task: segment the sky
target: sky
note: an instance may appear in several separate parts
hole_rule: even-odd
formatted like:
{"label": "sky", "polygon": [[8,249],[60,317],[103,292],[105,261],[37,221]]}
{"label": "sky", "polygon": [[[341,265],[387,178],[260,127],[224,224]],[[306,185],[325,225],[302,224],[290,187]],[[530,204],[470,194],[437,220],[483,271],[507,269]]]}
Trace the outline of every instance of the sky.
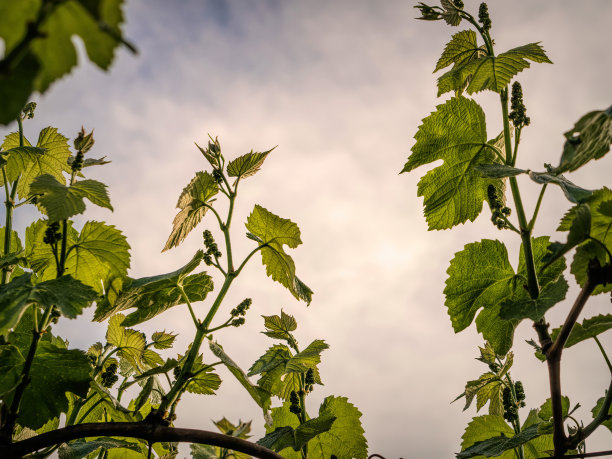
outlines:
{"label": "sky", "polygon": [[[248,368],[273,342],[262,334],[263,316],[287,312],[298,319],[297,337],[302,346],[319,337],[329,344],[319,369],[324,383],[307,399],[310,414],[327,395],[345,396],[360,409],[370,451],[389,458],[450,457],[460,450],[461,434],[476,410],[462,411],[462,403],[449,404],[463,389],[466,381],[477,377],[487,369],[474,359],[484,342],[473,326],[455,336],[444,303],[443,291],[449,259],[467,243],[486,238],[506,241],[516,268],[518,245],[511,232],[498,232],[490,223],[487,209],[478,220],[449,231],[428,231],[415,187],[426,168],[399,175],[412,147],[418,124],[446,98],[436,98],[434,66],[450,36],[458,30],[440,22],[416,21],[415,1],[319,0],[195,1],[127,0],[125,35],[141,51],[137,57],[121,49],[109,74],[85,63],[39,98],[35,120],[26,122],[26,135],[35,138],[39,129],[52,124],[72,139],[81,127],[95,130],[96,144],[91,156],[105,156],[113,162],[92,172],[92,177],[109,184],[114,213],[91,206],[82,220],[102,220],[121,228],[132,248],[131,277],[141,277],[173,271],[186,263],[201,244],[201,230],[214,227],[211,215],[176,249],[160,253],[170,232],[178,195],[195,174],[208,166],[194,145],[217,135],[226,158],[276,147],[258,174],[243,182],[232,227],[237,259],[254,248],[242,225],[256,203],[298,224],[304,244],[292,251],[299,277],[315,291],[311,306],[296,301],[285,288],[267,278],[259,257],[254,257],[228,295],[220,314],[226,313],[246,296],[254,299],[244,327],[221,332],[213,336],[243,368]],[[563,135],[585,112],[610,107],[612,62],[607,38],[612,11],[609,0],[489,2],[496,50],[501,51],[532,42],[540,42],[555,65],[536,64],[519,75],[532,125],[523,132],[518,167],[543,170],[543,163],[557,163],[563,144]],[[254,439],[264,434],[260,410],[227,371],[218,370],[224,381],[216,397],[184,395],[176,425],[214,430],[211,419],[253,420]],[[563,391],[583,407],[576,413],[587,422],[591,419],[590,410],[609,384],[609,373],[593,342],[584,343],[563,353]],[[536,335],[526,322],[516,331],[512,377],[523,382],[529,408],[538,407],[548,396],[546,369],[525,342]],[[182,354],[194,333],[188,311],[178,306],[139,327],[148,334],[163,329],[180,334],[175,349]],[[84,348],[104,338],[105,326],[89,323],[91,312],[80,319],[61,322],[56,330],[69,338],[72,346]],[[569,204],[557,188],[546,193],[536,235],[551,234],[560,241],[566,236],[553,231]],[[611,157],[606,157],[569,176],[578,184],[593,190],[609,183]],[[500,131],[499,101],[493,93],[475,96],[487,113],[487,130],[491,138]],[[546,316],[552,326],[558,326],[577,292],[573,287],[566,300]],[[610,312],[609,296],[602,295],[589,301],[584,316]],[[600,431],[588,442],[588,450],[609,449],[610,431]],[[537,188],[520,178],[526,208],[533,209]],[[34,215],[24,212],[15,216],[21,230]],[[476,13],[479,2],[465,0],[466,8]],[[612,352],[611,333],[601,339]],[[195,313],[206,315],[205,303]]]}

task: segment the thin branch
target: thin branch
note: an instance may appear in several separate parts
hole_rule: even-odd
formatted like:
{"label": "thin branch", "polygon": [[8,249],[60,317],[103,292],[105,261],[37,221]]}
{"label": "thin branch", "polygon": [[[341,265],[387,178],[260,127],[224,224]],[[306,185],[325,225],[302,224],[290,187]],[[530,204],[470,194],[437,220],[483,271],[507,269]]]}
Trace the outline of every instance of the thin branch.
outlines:
{"label": "thin branch", "polygon": [[144,422],[127,422],[125,423],[89,423],[66,427],[41,434],[25,440],[8,445],[3,446],[3,457],[10,458],[18,458],[48,446],[81,438],[103,436],[139,438],[151,443],[164,442],[178,442],[201,443],[234,450],[263,459],[283,459],[281,455],[254,443],[235,437],[214,432],[193,429],[169,427],[162,425]]}
{"label": "thin branch", "polygon": [[561,356],[565,345],[573,327],[577,320],[591,294],[598,283],[595,279],[597,275],[594,268],[589,267],[589,274],[585,283],[566,319],[556,339],[546,353],[548,367],[550,391],[551,397],[554,429],[553,438],[553,442],[556,455],[564,454],[570,448],[568,439],[565,434],[562,402],[561,381]]}
{"label": "thin branch", "polygon": [[603,356],[611,373],[612,373],[612,364],[605,351],[600,341],[597,337],[598,336],[593,337]]}

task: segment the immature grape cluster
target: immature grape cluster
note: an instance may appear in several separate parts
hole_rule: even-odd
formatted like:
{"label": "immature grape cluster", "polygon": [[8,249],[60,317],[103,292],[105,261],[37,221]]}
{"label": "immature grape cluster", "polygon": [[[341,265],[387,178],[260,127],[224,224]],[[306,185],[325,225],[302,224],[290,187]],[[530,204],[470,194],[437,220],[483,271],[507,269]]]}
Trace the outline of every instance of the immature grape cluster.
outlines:
{"label": "immature grape cluster", "polygon": [[312,392],[315,381],[314,376],[314,372],[312,368],[309,368],[306,373],[305,380],[305,392],[307,393]]}
{"label": "immature grape cluster", "polygon": [[479,21],[482,25],[483,30],[488,31],[491,27],[491,20],[489,15],[488,8],[487,4],[483,2],[483,3],[480,4],[478,18],[479,16]]}
{"label": "immature grape cluster", "polygon": [[499,194],[500,194],[498,188],[490,184],[487,189],[487,195],[492,214],[491,220],[496,227],[500,230],[506,228],[506,218],[511,214],[511,210],[509,207],[505,206]]}
{"label": "immature grape cluster", "polygon": [[292,391],[290,395],[290,412],[291,412],[297,415],[300,415],[302,411],[298,394],[294,391]]}
{"label": "immature grape cluster", "polygon": [[102,381],[102,385],[107,388],[112,387],[118,380],[118,376],[116,375],[117,369],[117,364],[113,362],[107,366],[106,370],[101,374]]}
{"label": "immature grape cluster", "polygon": [[516,128],[521,128],[530,124],[530,118],[526,116],[526,108],[523,101],[523,94],[521,84],[517,81],[515,81],[512,86],[511,103],[511,111],[508,117],[512,122]]}
{"label": "immature grape cluster", "polygon": [[61,232],[58,231],[60,227],[59,222],[53,222],[48,224],[46,231],[45,229],[45,234],[42,241],[46,244],[52,245],[56,243],[61,240],[62,236]]}
{"label": "immature grape cluster", "polygon": [[517,381],[514,385],[516,396],[516,402],[514,402],[512,395],[512,391],[510,387],[505,387],[503,391],[503,395],[504,417],[508,422],[514,422],[518,420],[518,409],[525,406],[525,395],[523,386],[521,382]]}
{"label": "immature grape cluster", "polygon": [[213,262],[211,257],[220,258],[223,254],[220,252],[211,232],[209,230],[205,230],[203,233],[204,244],[207,249],[206,253],[205,253],[203,258],[206,265],[210,266]]}
{"label": "immature grape cluster", "polygon": [[232,309],[230,313],[232,318],[231,325],[237,327],[244,324],[245,320],[244,315],[245,317],[246,312],[252,304],[252,298],[245,298],[239,305]]}
{"label": "immature grape cluster", "polygon": [[217,184],[221,184],[223,181],[223,175],[220,170],[216,169],[213,169],[213,173],[212,174],[214,179]]}

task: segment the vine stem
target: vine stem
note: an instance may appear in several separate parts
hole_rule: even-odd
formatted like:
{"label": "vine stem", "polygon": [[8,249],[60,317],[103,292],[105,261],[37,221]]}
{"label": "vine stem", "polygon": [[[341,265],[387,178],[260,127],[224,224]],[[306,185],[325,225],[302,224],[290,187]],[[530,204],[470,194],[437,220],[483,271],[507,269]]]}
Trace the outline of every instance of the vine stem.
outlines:
{"label": "vine stem", "polygon": [[[6,204],[5,229],[4,250],[3,255],[9,255],[11,248],[12,222],[13,210],[15,206],[15,199],[17,187],[19,180],[18,176],[13,183],[9,193],[8,183],[5,166],[3,165],[2,170],[6,196],[5,206]],[[17,118],[19,137],[19,146],[23,147],[25,142],[24,141],[23,124],[21,114]],[[1,281],[1,285],[7,284],[9,268],[6,267],[2,269]]]}
{"label": "vine stem", "polygon": [[282,456],[260,445],[235,437],[219,433],[193,429],[168,427],[168,426],[144,422],[104,422],[100,423],[88,423],[70,426],[44,433],[28,439],[11,444],[3,445],[3,453],[8,457],[20,457],[51,445],[87,437],[111,436],[139,438],[151,443],[164,442],[180,442],[201,443],[233,450],[254,456],[263,459],[283,459]]}
{"label": "vine stem", "polygon": [[563,413],[561,383],[561,358],[563,350],[572,329],[590,296],[597,284],[589,274],[583,287],[575,301],[556,339],[546,352],[546,359],[548,368],[551,399],[552,404],[553,424],[554,429],[553,438],[555,457],[560,457],[571,447],[565,433]]}

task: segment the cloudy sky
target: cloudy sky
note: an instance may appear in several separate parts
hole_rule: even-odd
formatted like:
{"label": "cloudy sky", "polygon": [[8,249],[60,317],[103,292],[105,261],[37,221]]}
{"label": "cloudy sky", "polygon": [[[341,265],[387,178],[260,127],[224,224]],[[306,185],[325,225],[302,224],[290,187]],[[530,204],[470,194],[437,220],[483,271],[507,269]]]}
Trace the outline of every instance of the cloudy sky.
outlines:
{"label": "cloudy sky", "polygon": [[[246,255],[253,247],[242,224],[256,203],[299,224],[304,244],[293,252],[299,276],[316,292],[310,308],[296,301],[281,285],[269,280],[256,256],[228,296],[224,312],[248,296],[255,302],[244,327],[225,331],[214,336],[237,362],[247,369],[272,342],[260,333],[263,315],[278,314],[282,308],[299,320],[297,335],[303,346],[318,337],[330,343],[320,368],[324,384],[309,399],[311,414],[326,395],[344,395],[361,410],[370,451],[390,458],[449,457],[460,449],[460,435],[475,411],[462,412],[460,403],[450,404],[468,379],[475,379],[486,369],[474,359],[482,342],[474,327],[455,336],[447,315],[442,292],[449,259],[466,244],[486,237],[507,240],[516,267],[518,246],[511,232],[500,233],[490,224],[488,209],[481,219],[451,231],[428,233],[415,185],[425,169],[398,176],[409,153],[418,124],[443,100],[436,99],[434,65],[454,29],[442,23],[416,21],[410,0],[258,1],[187,0],[180,2],[128,0],[125,34],[140,50],[138,57],[121,50],[109,75],[86,63],[40,98],[36,118],[25,126],[30,137],[49,124],[72,138],[82,126],[96,131],[95,154],[113,161],[92,174],[109,185],[115,213],[91,208],[86,219],[102,219],[121,228],[132,246],[131,276],[140,277],[171,271],[184,264],[201,245],[201,230],[215,222],[210,219],[174,251],[159,253],[170,232],[177,197],[196,172],[207,166],[192,142],[205,143],[208,135],[218,136],[226,158],[277,146],[258,174],[243,183],[233,227],[236,253]],[[608,37],[612,3],[606,0],[574,1],[491,1],[490,6],[497,52],[540,40],[555,65],[538,64],[520,74],[532,125],[524,133],[518,167],[541,169],[544,162],[558,163],[564,133],[585,112],[608,107],[612,101],[609,79],[612,69]],[[264,430],[258,407],[224,369],[219,370],[225,381],[216,397],[184,397],[177,425],[210,429],[212,419],[253,420],[256,439]],[[593,342],[587,342],[564,354],[563,391],[584,407],[577,413],[588,423],[591,409],[609,383],[609,373]],[[511,375],[524,383],[529,407],[538,407],[547,396],[546,370],[523,341],[535,336],[528,324],[521,324],[515,337],[517,360]],[[146,332],[164,329],[180,333],[176,351],[182,353],[194,334],[188,312],[178,307],[141,327]],[[64,322],[60,327],[74,346],[85,347],[104,338],[105,327],[81,320]],[[557,188],[547,192],[537,235],[550,234],[568,205]],[[609,183],[611,159],[606,157],[570,178],[586,187],[596,188]],[[500,131],[499,102],[493,94],[482,94],[476,98],[490,114],[486,123],[491,138]],[[586,315],[609,311],[609,297],[601,296],[588,303]],[[599,432],[587,446],[593,451],[610,445],[610,432]],[[547,319],[556,327],[570,305],[564,302]],[[527,208],[533,209],[532,185],[522,180]],[[17,221],[22,229],[30,216],[22,212]],[[467,9],[477,12],[478,2],[466,0]],[[612,353],[611,334],[601,339]]]}

